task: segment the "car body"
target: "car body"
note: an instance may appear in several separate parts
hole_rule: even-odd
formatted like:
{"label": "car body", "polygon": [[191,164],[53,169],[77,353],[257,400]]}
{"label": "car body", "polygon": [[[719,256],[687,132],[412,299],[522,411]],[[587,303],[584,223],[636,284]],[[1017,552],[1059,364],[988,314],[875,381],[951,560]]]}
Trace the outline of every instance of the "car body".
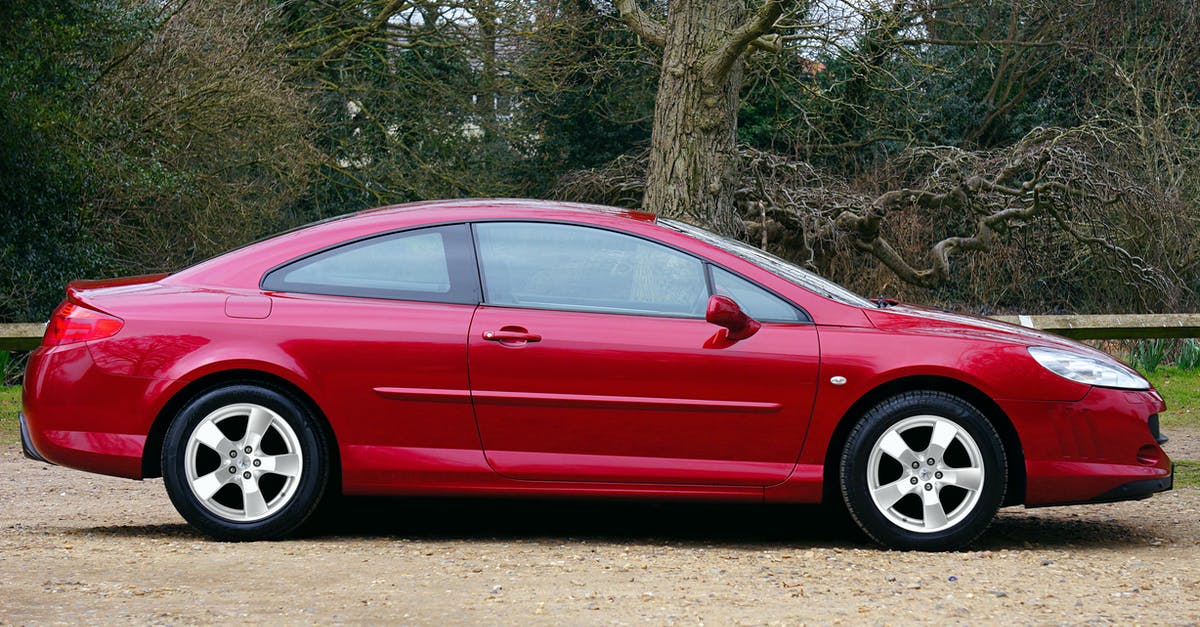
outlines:
{"label": "car body", "polygon": [[169,275],[75,282],[26,368],[21,429],[27,454],[62,466],[134,479],[164,476],[171,498],[189,521],[218,538],[249,539],[284,536],[306,520],[325,494],[594,496],[808,503],[844,500],[867,533],[891,547],[926,549],[958,547],[978,537],[1001,505],[1037,506],[1141,498],[1172,486],[1172,464],[1160,446],[1157,419],[1164,400],[1143,378],[1101,352],[1063,338],[1007,324],[905,305],[867,301],[754,249],[650,214],[589,205],[523,200],[477,200],[416,203],[361,212],[276,236]]}

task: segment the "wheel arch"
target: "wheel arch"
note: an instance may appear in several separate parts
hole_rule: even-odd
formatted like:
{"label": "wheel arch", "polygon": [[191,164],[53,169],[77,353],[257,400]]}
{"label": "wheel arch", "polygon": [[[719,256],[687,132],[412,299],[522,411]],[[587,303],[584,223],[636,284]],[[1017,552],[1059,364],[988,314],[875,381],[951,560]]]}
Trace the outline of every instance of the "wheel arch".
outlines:
{"label": "wheel arch", "polygon": [[317,403],[296,384],[280,376],[259,370],[240,368],[209,373],[187,384],[172,395],[157,414],[148,433],[142,456],[142,478],[162,477],[161,461],[162,449],[166,433],[173,419],[187,403],[209,390],[236,384],[248,384],[269,388],[288,396],[308,409],[321,427],[327,440],[331,462],[330,485],[339,491],[341,483],[341,466],[339,448],[335,434],[329,421]]}
{"label": "wheel arch", "polygon": [[852,404],[840,419],[830,439],[824,462],[823,501],[827,503],[840,503],[840,493],[837,481],[841,452],[857,420],[873,407],[888,398],[904,392],[923,390],[941,392],[958,396],[980,410],[997,431],[1004,446],[1008,470],[1008,478],[1004,506],[1024,503],[1026,488],[1026,473],[1024,455],[1018,434],[1010,419],[1000,406],[981,390],[958,379],[934,375],[919,375],[899,378],[881,384],[869,391]]}

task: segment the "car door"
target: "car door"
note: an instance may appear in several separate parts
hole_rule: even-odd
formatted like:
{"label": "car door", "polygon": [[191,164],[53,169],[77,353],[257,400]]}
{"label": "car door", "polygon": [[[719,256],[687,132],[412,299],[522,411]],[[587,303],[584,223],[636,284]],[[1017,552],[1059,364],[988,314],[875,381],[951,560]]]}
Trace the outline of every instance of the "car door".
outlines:
{"label": "car door", "polygon": [[[816,330],[799,310],[755,284],[679,250],[637,236],[589,226],[539,222],[487,222],[473,225],[486,301],[474,315],[469,338],[469,367],[475,413],[486,457],[496,471],[511,478],[538,480],[746,485],[769,485],[788,476],[800,451],[812,406],[819,360]],[[758,302],[757,309],[780,319],[766,321],[756,335],[734,343],[713,341],[718,328],[703,320],[712,278],[723,281],[730,296]]]}
{"label": "car door", "polygon": [[356,240],[298,259],[267,273],[262,286],[272,297],[271,326],[282,331],[281,347],[316,383],[319,402],[337,431],[347,482],[359,485],[410,482],[443,462],[481,454],[469,393],[465,336],[479,298],[479,281],[467,224],[456,224],[414,229]]}

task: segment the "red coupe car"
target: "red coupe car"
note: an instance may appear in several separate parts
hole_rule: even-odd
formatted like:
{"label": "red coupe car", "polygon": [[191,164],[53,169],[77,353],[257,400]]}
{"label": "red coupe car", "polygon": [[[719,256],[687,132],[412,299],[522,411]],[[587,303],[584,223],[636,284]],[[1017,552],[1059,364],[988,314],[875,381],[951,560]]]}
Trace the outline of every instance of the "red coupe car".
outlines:
{"label": "red coupe car", "polygon": [[1106,354],[1063,338],[1001,323],[861,297],[754,247],[654,215],[597,206],[522,200],[423,202],[362,212],[276,236],[169,275],[71,282],[26,370],[21,428],[25,454],[42,461],[127,478],[163,477],[169,497],[185,519],[213,537],[235,540],[281,538],[303,524],[328,494],[577,496],[808,503],[842,501],[867,535],[887,546],[908,549],[954,549],[975,540],[1004,505],[1037,506],[1136,499],[1172,488],[1173,474],[1157,424],[1164,400],[1143,377]]}

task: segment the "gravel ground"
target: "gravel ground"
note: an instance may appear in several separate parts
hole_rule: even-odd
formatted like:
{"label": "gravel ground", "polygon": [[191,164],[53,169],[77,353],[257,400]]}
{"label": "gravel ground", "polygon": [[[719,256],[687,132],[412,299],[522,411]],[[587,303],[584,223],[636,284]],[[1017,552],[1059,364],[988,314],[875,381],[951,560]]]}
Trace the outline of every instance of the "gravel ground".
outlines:
{"label": "gravel ground", "polygon": [[95,476],[24,460],[15,448],[0,448],[0,624],[400,622],[424,623],[791,624],[944,622],[1197,624],[1200,613],[1200,490],[1182,489],[1143,502],[1036,510],[1008,509],[971,552],[919,555],[878,550],[819,508],[492,501],[348,499],[339,506],[340,521],[302,539],[275,543],[215,544],[191,531],[171,508],[160,481],[135,482]]}
{"label": "gravel ground", "polygon": [[1200,427],[1192,426],[1171,426],[1163,428],[1163,433],[1169,437],[1169,442],[1163,446],[1173,460],[1200,460]]}

